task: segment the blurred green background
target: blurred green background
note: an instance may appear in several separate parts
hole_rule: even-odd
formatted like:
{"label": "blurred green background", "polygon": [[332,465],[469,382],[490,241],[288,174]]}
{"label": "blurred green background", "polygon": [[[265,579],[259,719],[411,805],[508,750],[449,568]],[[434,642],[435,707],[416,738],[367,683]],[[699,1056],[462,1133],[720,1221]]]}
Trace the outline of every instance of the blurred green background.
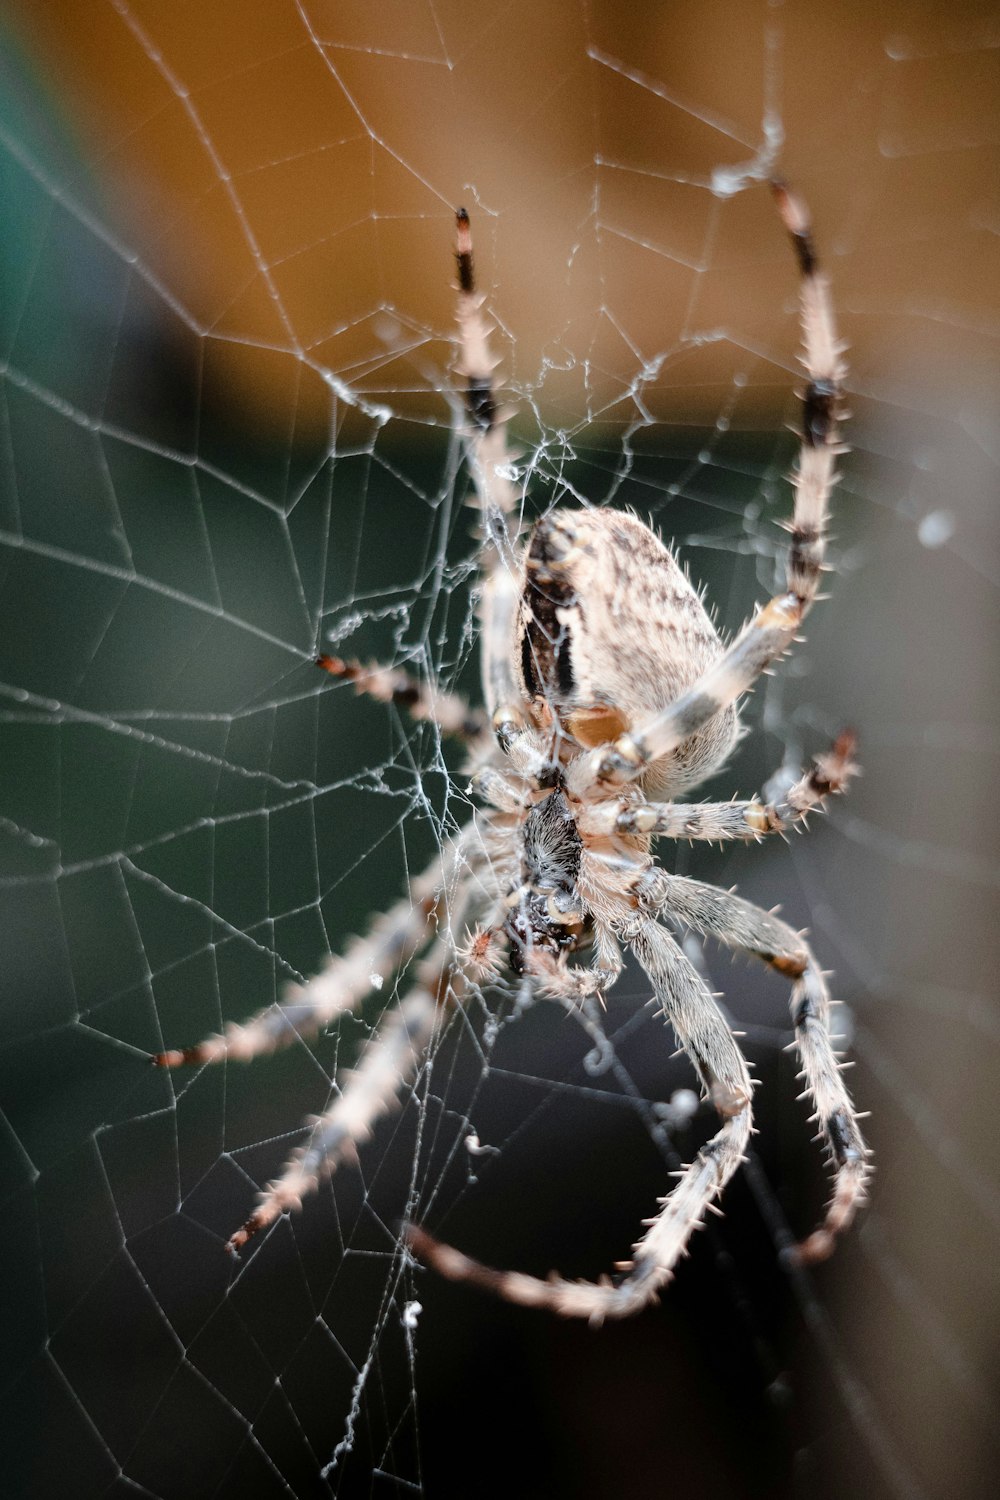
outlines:
{"label": "blurred green background", "polygon": [[[501,17],[394,8],[60,4],[11,8],[3,50],[3,432],[0,447],[0,921],[4,927],[0,1069],[8,1270],[3,1282],[11,1495],[643,1495],[978,1496],[995,1470],[997,1173],[988,1118],[996,1063],[996,750],[996,38],[977,8],[823,6],[519,7]],[[450,208],[468,201],[535,511],[566,494],[636,507],[674,539],[732,630],[774,583],[794,440],[795,275],[765,191],[714,196],[710,173],[753,156],[768,99],[785,127],[783,167],[810,195],[850,350],[851,448],[837,500],[836,577],[799,653],[754,697],[747,718],[758,729],[708,795],[746,794],[850,720],[860,731],[866,779],[808,838],[757,850],[666,850],[666,861],[808,922],[855,1023],[855,1083],[881,1163],[871,1210],[828,1267],[796,1279],[776,1252],[817,1211],[824,1188],[784,1046],[787,996],[772,978],[709,956],[761,1076],[759,1155],[656,1313],[600,1335],[493,1306],[402,1267],[395,1228],[408,1205],[491,1262],[592,1276],[623,1255],[674,1161],[704,1135],[650,1132],[648,1107],[691,1080],[632,975],[611,996],[608,1025],[624,1075],[588,1072],[589,1040],[551,1006],[512,1024],[503,992],[450,1029],[430,1075],[350,1172],[235,1266],[221,1248],[392,997],[389,990],[333,1035],[258,1064],[165,1076],[144,1060],[265,1005],[392,900],[468,807],[459,759],[433,735],[315,672],[319,648],[407,664],[476,695],[473,516],[450,422]],[[473,1159],[460,1144],[471,1127],[501,1154]],[[410,1297],[424,1304],[414,1338],[401,1315]]]}

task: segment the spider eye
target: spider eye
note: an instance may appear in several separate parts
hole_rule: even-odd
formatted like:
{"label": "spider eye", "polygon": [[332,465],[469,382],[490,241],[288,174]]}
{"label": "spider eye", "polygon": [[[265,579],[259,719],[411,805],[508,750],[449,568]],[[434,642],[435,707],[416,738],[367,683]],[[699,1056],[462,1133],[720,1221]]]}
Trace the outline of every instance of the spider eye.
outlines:
{"label": "spider eye", "polygon": [[537,774],[538,785],[544,789],[550,789],[560,787],[564,779],[562,769],[558,762],[550,761],[544,764]]}

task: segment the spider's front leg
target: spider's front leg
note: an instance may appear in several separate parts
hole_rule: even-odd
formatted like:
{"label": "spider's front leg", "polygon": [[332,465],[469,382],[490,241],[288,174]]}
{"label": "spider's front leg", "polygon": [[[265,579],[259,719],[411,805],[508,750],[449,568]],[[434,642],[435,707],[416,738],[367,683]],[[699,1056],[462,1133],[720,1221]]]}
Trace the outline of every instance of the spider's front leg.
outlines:
{"label": "spider's front leg", "polygon": [[323,970],[306,986],[288,985],[285,1001],[266,1006],[244,1023],[229,1023],[221,1034],[210,1035],[194,1046],[155,1053],[151,1059],[155,1066],[169,1068],[226,1061],[247,1061],[315,1036],[345,1013],[354,1011],[371,989],[390,977],[426,945],[451,883],[464,867],[472,829],[452,845],[446,856],[436,860],[414,882],[409,895],[374,921],[368,934],[354,939],[343,954],[330,956]]}
{"label": "spider's front leg", "polygon": [[421,982],[394,1008],[387,1012],[378,1030],[365,1049],[356,1067],[340,1076],[338,1097],[322,1115],[312,1119],[309,1140],[292,1154],[281,1173],[261,1191],[255,1211],[229,1239],[226,1248],[235,1253],[283,1213],[300,1209],[303,1197],[314,1190],[342,1164],[356,1165],[359,1145],[369,1139],[378,1120],[398,1107],[401,1093],[413,1081],[444,1010],[454,1002],[462,978],[448,955],[448,946],[440,941],[422,966]]}
{"label": "spider's front leg", "polygon": [[414,1254],[451,1280],[466,1281],[520,1305],[545,1308],[565,1316],[585,1317],[593,1323],[633,1315],[654,1299],[670,1277],[693,1232],[742,1161],[750,1137],[752,1082],[744,1059],[728,1025],[699,975],[667,932],[650,920],[640,920],[629,939],[680,1042],[694,1063],[705,1089],[724,1122],[715,1136],[700,1149],[694,1161],[679,1174],[680,1179],[633,1250],[633,1259],[616,1285],[607,1277],[599,1283],[569,1282],[555,1275],[544,1280],[517,1272],[499,1271],[482,1265],[412,1224],[405,1231]]}
{"label": "spider's front leg", "polygon": [[334,957],[305,990],[296,990],[284,1004],[268,1006],[244,1025],[230,1024],[222,1035],[209,1037],[195,1047],[156,1054],[152,1061],[163,1068],[233,1059],[243,1061],[311,1036],[357,1006],[378,981],[390,978],[427,943],[434,923],[443,920],[446,927],[421,966],[418,985],[396,1009],[389,1009],[355,1069],[343,1075],[338,1095],[326,1113],[312,1121],[310,1139],[290,1157],[282,1173],[262,1191],[255,1211],[226,1244],[233,1252],[286,1211],[300,1207],[302,1198],[342,1163],[356,1161],[358,1144],[369,1137],[377,1120],[395,1107],[401,1090],[414,1076],[443,1006],[450,1005],[462,980],[456,969],[453,934],[481,893],[483,851],[476,847],[477,831],[470,826],[415,883],[411,895],[376,920],[367,936],[356,939],[343,956]]}
{"label": "spider's front leg", "polygon": [[816,1104],[816,1117],[834,1169],[834,1188],[823,1223],[798,1246],[798,1257],[805,1262],[821,1261],[831,1255],[836,1237],[848,1228],[865,1199],[867,1182],[871,1174],[870,1156],[832,1044],[829,1027],[830,998],[824,976],[806,940],[788,924],[751,903],[713,886],[657,871],[665,908],[695,931],[758,956],[792,983],[791,1014],[807,1092]]}
{"label": "spider's front leg", "polygon": [[[458,876],[442,932],[419,967],[417,986],[394,1008],[389,1008],[355,1068],[340,1076],[337,1095],[325,1113],[311,1121],[310,1139],[292,1154],[280,1175],[262,1190],[253,1214],[226,1244],[234,1253],[285,1212],[300,1209],[302,1198],[343,1164],[356,1165],[359,1145],[369,1138],[378,1120],[398,1107],[402,1091],[414,1078],[443,1013],[464,996],[467,986],[460,964],[454,935],[481,896],[482,850],[470,850],[466,866]],[[450,865],[454,870],[471,835],[467,832],[453,849]]]}

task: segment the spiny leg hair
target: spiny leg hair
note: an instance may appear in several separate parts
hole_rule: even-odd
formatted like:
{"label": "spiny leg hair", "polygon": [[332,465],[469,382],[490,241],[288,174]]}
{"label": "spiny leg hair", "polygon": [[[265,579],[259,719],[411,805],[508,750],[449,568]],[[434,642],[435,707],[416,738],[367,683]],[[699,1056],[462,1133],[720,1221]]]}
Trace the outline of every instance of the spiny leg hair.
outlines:
{"label": "spiny leg hair", "polygon": [[401,668],[393,668],[372,664],[365,666],[356,661],[346,661],[333,655],[320,655],[315,664],[335,678],[351,682],[358,695],[365,695],[406,710],[412,720],[434,723],[444,733],[467,744],[480,740],[487,728],[486,715],[482,710],[472,707],[461,695],[441,689],[436,683],[415,677]]}
{"label": "spiny leg hair", "polygon": [[[799,782],[773,803],[692,804],[645,802],[640,783],[614,794],[610,782],[631,782],[739,696],[768,662],[785,649],[816,593],[823,554],[841,368],[826,283],[816,268],[805,209],[780,185],[775,196],[800,260],[807,386],[786,592],[769,604],[705,673],[665,711],[603,750],[580,751],[550,703],[548,716],[526,698],[512,648],[529,550],[518,547],[518,501],[474,270],[468,215],[457,211],[458,369],[466,378],[467,457],[482,521],[482,676],[489,723],[461,699],[398,670],[320,657],[319,666],[377,699],[398,705],[467,741],[476,792],[488,806],[452,839],[408,894],[305,988],[192,1048],[159,1053],[152,1060],[162,1067],[253,1057],[318,1033],[429,947],[413,989],[386,1015],[338,1094],[228,1246],[236,1251],[347,1161],[413,1080],[444,1012],[465,1003],[472,983],[495,976],[505,949],[528,989],[585,1009],[620,975],[622,942],[632,948],[723,1122],[647,1225],[619,1282],[577,1283],[488,1270],[412,1225],[406,1233],[413,1250],[455,1279],[472,1280],[513,1300],[599,1321],[632,1314],[652,1300],[672,1274],[692,1232],[741,1162],[751,1128],[751,1081],[744,1059],[715,1000],[656,915],[665,913],[759,955],[793,981],[793,1021],[806,1079],[837,1170],[833,1199],[821,1227],[798,1249],[802,1259],[822,1259],[863,1198],[868,1155],[829,1040],[826,984],[802,938],[775,918],[731,896],[665,875],[649,859],[650,836],[754,838],[798,824],[853,775],[853,737],[845,733]],[[592,967],[570,964],[570,952],[593,943]]]}
{"label": "spiny leg hair", "polygon": [[663,1013],[698,1072],[704,1088],[722,1118],[721,1128],[698,1152],[693,1162],[683,1169],[672,1192],[660,1202],[660,1213],[646,1222],[647,1232],[633,1247],[633,1258],[616,1284],[607,1276],[597,1283],[568,1281],[554,1274],[546,1279],[487,1267],[438,1240],[416,1225],[407,1225],[405,1233],[412,1252],[448,1279],[469,1282],[517,1304],[548,1309],[563,1316],[586,1317],[592,1324],[633,1315],[655,1299],[685,1252],[690,1236],[742,1162],[750,1138],[752,1085],[747,1065],[729,1027],[697,971],[664,928],[646,919],[635,926],[627,939],[649,977]]}
{"label": "spiny leg hair", "polygon": [[453,936],[483,892],[484,854],[471,824],[413,885],[414,900],[406,899],[376,920],[368,936],[356,939],[342,958],[333,958],[305,993],[308,999],[268,1007],[243,1026],[232,1026],[189,1050],[154,1055],[153,1063],[162,1066],[219,1061],[226,1057],[243,1061],[313,1034],[359,1004],[380,978],[388,979],[424,946],[436,922],[444,929],[419,968],[417,985],[396,1008],[389,1008],[355,1068],[342,1073],[338,1094],[326,1112],[310,1121],[310,1140],[291,1154],[280,1175],[261,1191],[254,1212],[226,1243],[234,1254],[283,1213],[301,1208],[301,1200],[343,1163],[356,1164],[358,1145],[369,1138],[377,1120],[398,1106],[400,1094],[415,1075],[441,1013],[467,992],[466,980],[453,960],[457,947]]}
{"label": "spiny leg hair", "polygon": [[647,802],[633,793],[614,800],[585,807],[578,818],[581,831],[597,835],[627,835],[640,834],[703,841],[754,840],[801,825],[812,812],[823,810],[826,797],[843,792],[858,769],[853,759],[857,741],[852,731],[844,731],[828,751],[815,757],[812,767],[775,802],[766,803],[758,798],[717,803]]}
{"label": "spiny leg hair", "polygon": [[767,666],[790,647],[807,612],[816,597],[824,561],[829,497],[835,482],[834,459],[842,450],[837,426],[841,386],[845,370],[835,326],[828,279],[819,269],[806,205],[782,183],[772,184],[776,203],[795,250],[800,272],[800,303],[807,385],[803,394],[803,422],[798,463],[792,478],[794,497],[786,591],[770,600],[740,633],[728,649],[681,697],[649,721],[578,761],[568,782],[578,796],[598,783],[622,784],[640,777],[651,763],[669,754],[750,688]]}
{"label": "spiny leg hair", "polygon": [[457,319],[459,330],[457,371],[466,380],[465,399],[467,416],[466,453],[480,509],[483,539],[482,562],[484,576],[479,609],[482,622],[482,677],[484,694],[493,729],[501,749],[507,750],[525,728],[520,692],[511,660],[510,643],[519,602],[518,572],[514,549],[518,528],[518,493],[510,478],[512,459],[506,436],[506,414],[498,409],[493,373],[498,363],[490,352],[488,328],[482,312],[484,297],[477,291],[469,215],[463,208],[456,211]]}
{"label": "spiny leg hair", "polygon": [[658,871],[664,909],[695,931],[758,956],[792,983],[790,1009],[806,1092],[816,1106],[814,1118],[827,1147],[834,1172],[834,1185],[823,1223],[796,1248],[802,1262],[821,1261],[831,1255],[836,1237],[848,1228],[866,1195],[866,1185],[871,1173],[868,1150],[831,1041],[829,1026],[831,1002],[825,977],[804,937],[774,915],[733,894],[700,882]]}
{"label": "spiny leg hair", "polygon": [[366,1046],[355,1068],[340,1075],[338,1096],[321,1116],[310,1119],[310,1139],[293,1153],[280,1174],[261,1191],[254,1212],[226,1244],[233,1254],[283,1214],[301,1208],[303,1197],[315,1190],[340,1164],[357,1165],[359,1145],[368,1140],[378,1120],[399,1106],[401,1093],[412,1082],[434,1034],[444,1004],[452,999],[456,970],[447,956],[447,945],[439,942],[422,968],[421,982],[394,1008],[387,1011],[375,1035]]}
{"label": "spiny leg hair", "polygon": [[354,1011],[375,986],[385,982],[425,946],[446,897],[448,886],[462,867],[470,839],[467,833],[413,881],[409,895],[373,921],[369,933],[353,940],[342,955],[332,955],[321,972],[305,986],[288,985],[284,1001],[264,1007],[245,1023],[229,1023],[221,1034],[210,1035],[194,1046],[152,1054],[151,1062],[158,1067],[171,1068],[230,1060],[246,1061],[315,1036],[345,1013]]}

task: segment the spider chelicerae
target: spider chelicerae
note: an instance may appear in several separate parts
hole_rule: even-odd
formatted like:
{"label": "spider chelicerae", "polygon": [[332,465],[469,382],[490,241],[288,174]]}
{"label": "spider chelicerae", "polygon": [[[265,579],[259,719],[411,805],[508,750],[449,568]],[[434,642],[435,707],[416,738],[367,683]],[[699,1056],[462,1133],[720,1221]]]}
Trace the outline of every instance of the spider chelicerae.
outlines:
{"label": "spider chelicerae", "polygon": [[250,1019],[188,1049],[157,1054],[159,1066],[251,1059],[326,1028],[416,958],[416,981],[383,1022],[331,1104],[228,1245],[234,1252],[348,1161],[415,1076],[444,1016],[506,963],[523,984],[570,1007],[592,1007],[622,973],[624,948],[635,954],[721,1121],[718,1130],[683,1170],[616,1277],[597,1284],[490,1270],[411,1224],[404,1232],[414,1253],[449,1278],[473,1282],[513,1301],[599,1321],[641,1310],[669,1280],[692,1232],[743,1160],[751,1132],[752,1082],[742,1053],[714,998],[662,918],[758,956],[790,981],[792,1023],[806,1086],[835,1174],[824,1222],[797,1249],[805,1261],[825,1258],[864,1198],[870,1158],[831,1041],[827,982],[802,934],[744,899],[658,867],[650,855],[653,838],[755,841],[799,824],[852,775],[853,736],[844,734],[779,801],[688,802],[677,800],[721,767],[740,735],[736,701],[794,641],[823,571],[828,500],[833,486],[842,362],[827,279],[818,268],[806,206],[779,182],[773,194],[798,258],[806,386],[785,587],[725,647],[687,576],[653,531],[633,515],[607,509],[550,510],[522,539],[521,511],[474,270],[469,217],[457,212],[458,371],[465,381],[465,442],[482,530],[482,677],[487,713],[404,672],[321,657],[318,665],[381,701],[394,702],[465,741],[480,809],[399,902],[310,982]]}

